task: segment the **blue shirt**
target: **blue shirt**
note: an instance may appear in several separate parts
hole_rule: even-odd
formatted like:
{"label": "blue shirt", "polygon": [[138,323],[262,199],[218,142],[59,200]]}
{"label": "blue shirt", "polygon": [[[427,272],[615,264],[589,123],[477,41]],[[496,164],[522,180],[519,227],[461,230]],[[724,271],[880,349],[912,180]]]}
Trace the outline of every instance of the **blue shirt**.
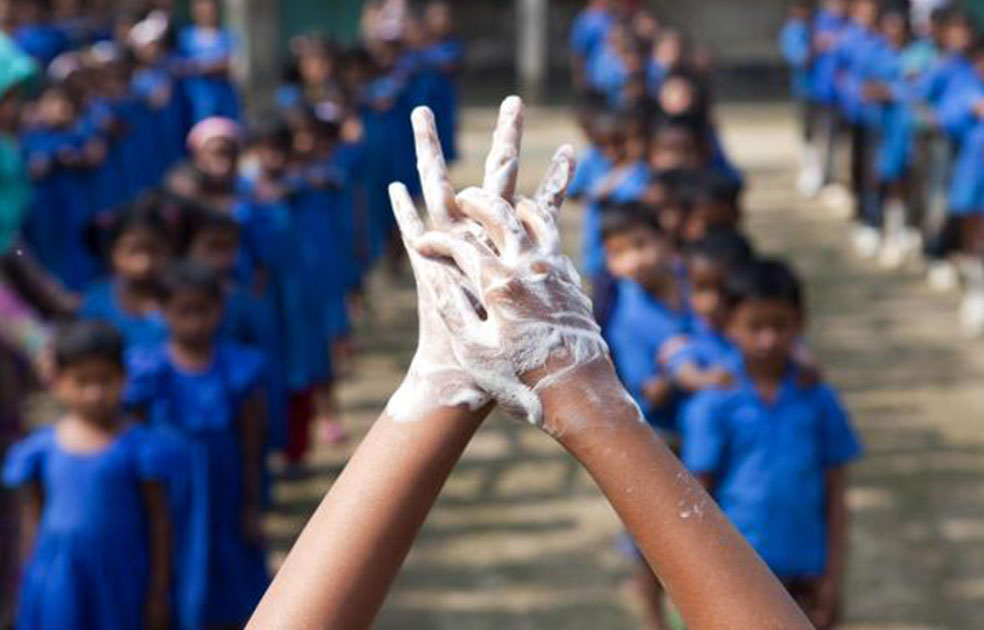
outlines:
{"label": "blue shirt", "polygon": [[651,177],[650,169],[645,162],[640,161],[617,168],[609,168],[604,176],[596,177],[587,192],[587,199],[582,227],[582,267],[588,275],[595,276],[605,269],[605,254],[601,228],[602,203],[608,201],[615,203],[627,203],[640,200],[645,192]]}
{"label": "blue shirt", "polygon": [[810,25],[806,22],[801,20],[789,20],[784,25],[779,36],[779,46],[785,60],[792,72],[792,91],[795,98],[806,98],[809,89],[808,80],[808,74],[811,43]]}
{"label": "blue shirt", "polygon": [[568,188],[568,195],[572,198],[578,198],[586,194],[598,179],[604,175],[611,167],[610,161],[606,158],[601,150],[592,145],[581,155],[574,176]]}
{"label": "blue shirt", "polygon": [[664,343],[670,339],[687,333],[691,327],[691,317],[686,310],[676,311],[647,293],[643,287],[629,280],[620,280],[616,282],[614,302],[603,332],[608,343],[620,378],[640,408],[649,423],[663,430],[674,430],[674,413],[672,408],[655,408],[643,397],[643,388],[648,381],[659,374],[658,354]]}
{"label": "blue shirt", "polygon": [[711,474],[714,478],[713,495],[727,516],[780,578],[819,576],[825,573],[827,549],[826,472],[844,465],[859,457],[862,449],[837,394],[827,385],[799,389],[793,370],[786,376],[774,403],[764,401],[746,372],[738,369],[738,383],[732,388],[706,391],[696,396],[683,419],[684,444],[683,459],[688,468],[699,474]]}
{"label": "blue shirt", "polygon": [[587,59],[591,59],[604,43],[610,29],[615,21],[614,16],[606,10],[591,9],[582,11],[575,19],[570,36],[570,45],[572,53]]}
{"label": "blue shirt", "polygon": [[[810,66],[808,76],[808,82],[811,99],[816,102],[829,105],[836,101],[836,77],[838,60],[835,43],[832,47],[816,53]],[[813,35],[816,40],[823,38],[835,40],[841,36],[847,24],[845,17],[822,10],[817,13],[813,23]]]}
{"label": "blue shirt", "polygon": [[167,338],[168,333],[166,323],[162,315],[157,312],[141,315],[125,312],[119,304],[116,284],[110,281],[98,284],[84,295],[79,314],[81,318],[104,321],[114,326],[123,335],[127,348],[160,344]]}

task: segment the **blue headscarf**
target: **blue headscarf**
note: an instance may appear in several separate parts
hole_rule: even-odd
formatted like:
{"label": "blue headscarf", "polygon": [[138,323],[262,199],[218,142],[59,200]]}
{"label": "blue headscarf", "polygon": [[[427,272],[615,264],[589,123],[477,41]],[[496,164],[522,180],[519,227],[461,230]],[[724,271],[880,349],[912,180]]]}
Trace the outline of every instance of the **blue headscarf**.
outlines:
{"label": "blue headscarf", "polygon": [[[16,139],[0,136],[0,255],[5,254],[18,237],[22,220],[30,198],[30,186],[25,174]],[[4,34],[0,32],[0,100],[10,91],[35,78],[38,69],[36,63],[18,48],[16,44]]]}

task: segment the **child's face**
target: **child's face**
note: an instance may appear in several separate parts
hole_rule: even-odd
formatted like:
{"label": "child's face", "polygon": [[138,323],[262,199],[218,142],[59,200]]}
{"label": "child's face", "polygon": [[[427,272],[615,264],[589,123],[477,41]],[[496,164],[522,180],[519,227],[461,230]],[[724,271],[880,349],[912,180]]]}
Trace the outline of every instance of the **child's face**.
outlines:
{"label": "child's face", "polygon": [[879,8],[876,0],[855,0],[851,10],[852,19],[859,25],[866,28],[873,28],[877,23]]}
{"label": "child's face", "polygon": [[255,150],[256,158],[261,168],[266,175],[277,176],[282,175],[287,166],[288,160],[288,152],[281,146],[274,142],[268,141],[264,141],[257,144]]}
{"label": "child's face", "polygon": [[649,161],[650,165],[654,171],[659,172],[675,170],[695,170],[701,166],[701,158],[694,135],[683,128],[674,128],[661,129],[656,135],[650,146]]}
{"label": "child's face", "polygon": [[300,74],[304,83],[309,84],[321,84],[326,82],[333,76],[334,70],[334,65],[333,61],[329,55],[321,50],[302,53],[298,59],[298,66]]}
{"label": "child's face", "polygon": [[905,44],[907,36],[907,29],[905,20],[899,13],[889,13],[882,18],[880,24],[880,29],[881,33],[887,42],[894,48],[899,49]]}
{"label": "child's face", "polygon": [[223,226],[203,230],[195,236],[188,253],[191,260],[207,265],[223,276],[231,275],[234,270],[237,260],[240,242],[240,235],[237,229]]}
{"label": "child's face", "polygon": [[841,16],[846,15],[848,8],[848,0],[826,0],[823,5],[825,10],[835,15]]}
{"label": "child's face", "polygon": [[599,137],[598,144],[600,150],[607,160],[615,164],[620,163],[625,159],[626,151],[626,138],[620,133],[616,132],[614,133],[606,134]]}
{"label": "child's face", "polygon": [[197,0],[193,3],[192,10],[192,16],[195,23],[199,26],[210,28],[216,28],[219,24],[219,12],[217,3],[213,0]]}
{"label": "child's face", "polygon": [[738,214],[735,208],[722,200],[708,199],[700,199],[693,207],[687,218],[684,234],[684,241],[695,242],[706,236],[708,232],[715,228],[735,228],[738,220]]}
{"label": "child's face", "polygon": [[77,113],[74,103],[62,91],[50,90],[43,94],[38,104],[38,112],[41,119],[47,126],[58,128],[64,128],[70,126],[75,120]]}
{"label": "child's face", "polygon": [[55,393],[60,403],[73,413],[83,418],[106,425],[116,418],[119,413],[125,381],[125,372],[119,365],[102,358],[85,358],[58,369],[55,375]]}
{"label": "child's face", "polygon": [[688,278],[691,306],[695,313],[716,330],[723,330],[727,322],[727,309],[723,294],[723,288],[726,273],[722,265],[703,257],[695,256],[690,259],[688,266]]}
{"label": "child's face", "polygon": [[962,20],[956,20],[951,22],[946,26],[945,31],[944,42],[947,49],[954,52],[965,52],[971,47],[974,37],[973,31],[969,24]]}
{"label": "child's face", "polygon": [[451,33],[453,27],[451,13],[449,7],[443,3],[433,3],[427,6],[424,17],[425,26],[430,35],[435,38],[440,39],[445,37]]}
{"label": "child's face", "polygon": [[226,138],[213,138],[207,142],[196,151],[194,156],[195,164],[199,171],[214,181],[221,181],[230,180],[235,176],[238,163],[239,151],[235,142]]}
{"label": "child's face", "polygon": [[673,31],[664,33],[654,46],[653,52],[655,59],[665,68],[676,68],[682,65],[685,51],[684,41],[682,35]]}
{"label": "child's face", "polygon": [[797,3],[792,5],[790,12],[790,19],[798,21],[806,21],[810,16],[810,10],[809,6],[803,3]]}
{"label": "child's face", "polygon": [[127,230],[118,238],[112,249],[111,258],[112,266],[117,276],[126,281],[136,284],[148,284],[156,280],[167,262],[169,253],[163,239],[150,229],[142,228]]}
{"label": "child's face", "polygon": [[660,88],[658,98],[661,109],[670,116],[679,116],[691,111],[697,104],[697,93],[696,86],[688,79],[681,77],[667,79]]}
{"label": "child's face", "polygon": [[647,287],[670,264],[673,249],[671,243],[664,237],[652,229],[644,226],[638,226],[631,229],[611,235],[605,239],[606,258],[608,270],[614,277],[630,280]]}
{"label": "child's face", "polygon": [[733,309],[728,320],[727,331],[730,338],[737,344],[746,362],[756,367],[778,371],[788,363],[794,352],[795,345],[803,330],[803,320],[800,312],[794,304],[779,299],[750,299],[742,302]]}
{"label": "child's face", "polygon": [[222,302],[204,292],[186,289],[175,292],[167,301],[164,307],[164,314],[172,336],[177,342],[191,346],[204,347],[212,342],[221,322],[223,307]]}

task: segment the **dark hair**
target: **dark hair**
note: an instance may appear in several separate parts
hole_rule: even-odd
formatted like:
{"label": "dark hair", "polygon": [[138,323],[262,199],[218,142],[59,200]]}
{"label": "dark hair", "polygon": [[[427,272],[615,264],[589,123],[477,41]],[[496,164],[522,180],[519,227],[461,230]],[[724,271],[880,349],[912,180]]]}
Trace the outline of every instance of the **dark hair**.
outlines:
{"label": "dark hair", "polygon": [[639,203],[617,204],[602,205],[601,230],[602,238],[606,240],[619,234],[638,228],[644,228],[662,236],[664,232],[656,216],[643,205]]}
{"label": "dark hair", "polygon": [[697,176],[695,196],[697,201],[707,200],[735,205],[737,204],[743,190],[743,183],[720,169],[710,168],[703,171]]}
{"label": "dark hair", "polygon": [[749,300],[775,300],[785,302],[802,312],[803,305],[802,284],[793,270],[785,263],[776,259],[764,259],[735,270],[725,282],[725,298],[729,306],[733,308]]}
{"label": "dark hair", "polygon": [[164,303],[171,301],[181,291],[191,291],[201,293],[217,301],[222,301],[224,296],[223,287],[220,277],[213,269],[205,265],[190,261],[184,260],[173,264],[163,275],[161,292]]}
{"label": "dark hair", "polygon": [[92,250],[107,258],[111,255],[113,248],[123,235],[134,230],[146,230],[156,235],[170,247],[172,244],[173,224],[177,224],[180,219],[180,213],[168,200],[155,191],[144,195],[131,205],[115,210],[108,210],[97,215],[93,220],[87,231],[87,239]]}
{"label": "dark hair", "polygon": [[196,238],[204,232],[218,230],[240,233],[240,226],[236,219],[230,215],[200,204],[188,203],[182,211],[182,225],[180,242],[181,246],[180,250],[182,255],[186,255],[193,245]]}
{"label": "dark hair", "polygon": [[291,141],[291,133],[290,128],[286,120],[278,112],[270,112],[260,117],[258,122],[254,125],[250,131],[249,136],[250,141],[254,143],[267,143],[276,145],[285,149],[289,149]]}
{"label": "dark hair", "polygon": [[55,337],[54,346],[54,359],[56,368],[62,370],[87,359],[99,359],[107,361],[120,368],[124,369],[124,339],[118,330],[108,323],[94,320],[85,320],[70,323],[59,329]]}
{"label": "dark hair", "polygon": [[730,269],[737,269],[748,265],[754,258],[754,250],[747,238],[738,231],[732,228],[720,228],[709,231],[704,237],[688,246],[687,251],[688,256],[692,258],[701,258],[726,267]]}

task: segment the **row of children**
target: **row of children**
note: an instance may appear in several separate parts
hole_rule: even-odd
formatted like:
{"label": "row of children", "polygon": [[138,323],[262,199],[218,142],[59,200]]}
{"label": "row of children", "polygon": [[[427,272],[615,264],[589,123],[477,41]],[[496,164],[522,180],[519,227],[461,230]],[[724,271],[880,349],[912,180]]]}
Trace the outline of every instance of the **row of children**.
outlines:
{"label": "row of children", "polygon": [[[23,497],[23,554],[17,628],[239,627],[247,618],[267,585],[267,567],[259,520],[269,498],[267,455],[282,450],[289,466],[300,465],[309,448],[313,421],[325,441],[345,439],[331,396],[334,379],[351,355],[350,321],[365,273],[395,240],[386,187],[392,181],[416,182],[409,109],[425,103],[438,113],[451,155],[456,104],[454,77],[462,59],[445,4],[433,3],[419,16],[397,3],[368,3],[360,47],[345,51],[313,35],[292,41],[288,80],[277,92],[278,109],[249,131],[238,120],[237,96],[228,75],[233,39],[221,28],[215,0],[192,2],[193,27],[177,30],[159,5],[129,21],[114,13],[113,41],[55,55],[39,87],[33,76],[45,57],[30,62],[16,47],[24,22],[0,41],[0,61],[23,61],[28,69],[0,90],[9,118],[0,129],[12,168],[0,170],[0,199],[16,205],[6,181],[20,183],[22,220],[11,223],[8,258],[13,272],[0,279],[0,293],[26,312],[32,341],[2,349],[30,348],[34,359],[46,357],[52,392],[65,410],[59,419],[10,449],[4,465],[4,483]],[[207,91],[191,86],[183,39],[200,39]],[[96,126],[111,77],[125,105],[109,102],[113,125]],[[6,447],[19,426],[21,394],[4,410]],[[71,320],[49,344],[48,321],[40,312]],[[18,17],[36,16],[35,27],[57,28],[45,12],[22,11]],[[147,99],[133,98],[145,71],[153,75]],[[155,106],[158,97],[176,105],[173,118]],[[20,96],[35,93],[41,96],[22,108]],[[131,105],[141,114],[124,119]],[[175,49],[170,32],[182,33]]]}
{"label": "row of children", "polygon": [[[592,2],[574,26],[575,67],[591,67],[595,55],[615,55],[629,36],[628,50],[678,48],[675,61],[640,102],[602,97],[605,106],[581,109],[581,120],[589,142],[570,192],[584,202],[582,266],[593,281],[596,312],[619,375],[654,429],[681,452],[683,461],[711,492],[724,511],[820,629],[833,627],[838,617],[845,555],[845,466],[860,455],[861,446],[835,390],[824,383],[803,339],[807,310],[800,281],[786,263],[757,256],[740,230],[742,177],[727,160],[716,133],[704,66],[676,30],[661,28],[645,13],[626,18],[605,2]],[[646,605],[649,628],[667,628],[660,584],[628,540],[622,546],[639,560],[635,584]],[[597,82],[582,84],[588,102],[597,103]],[[686,506],[681,506],[681,518],[700,518]],[[609,86],[623,78],[617,71]]]}
{"label": "row of children", "polygon": [[940,1],[932,12],[912,19],[912,9],[906,3],[882,0],[825,0],[816,8],[809,2],[795,2],[779,40],[793,73],[794,95],[803,105],[805,147],[799,189],[809,198],[823,191],[827,199],[850,199],[836,183],[840,172],[839,138],[849,137],[849,175],[856,227],[852,238],[857,253],[864,258],[878,258],[883,267],[894,268],[923,254],[928,263],[928,281],[937,290],[951,290],[962,282],[965,294],[960,316],[966,332],[973,337],[984,333],[984,80],[984,53],[979,30],[968,12]]}

